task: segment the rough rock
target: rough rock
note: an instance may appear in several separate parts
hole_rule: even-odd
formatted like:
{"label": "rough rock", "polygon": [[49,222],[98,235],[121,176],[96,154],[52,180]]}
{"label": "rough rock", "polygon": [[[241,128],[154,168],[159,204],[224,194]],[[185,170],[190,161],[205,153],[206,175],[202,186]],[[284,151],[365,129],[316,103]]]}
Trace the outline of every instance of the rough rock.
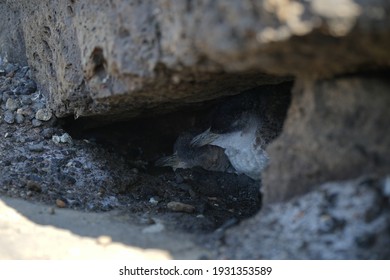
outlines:
{"label": "rough rock", "polygon": [[170,210],[177,212],[181,212],[192,213],[195,211],[195,207],[191,205],[179,202],[174,201],[167,203],[167,208]]}
{"label": "rough rock", "polygon": [[375,77],[350,77],[297,84],[293,93],[293,100],[287,116],[282,134],[267,148],[271,158],[271,163],[264,173],[263,180],[264,203],[284,200],[294,195],[305,193],[314,185],[331,180],[342,180],[355,178],[364,174],[381,175],[390,174],[390,135],[388,128],[390,121],[390,84],[387,78]]}
{"label": "rough rock", "polygon": [[3,27],[0,36],[0,55],[29,64],[41,90],[49,97],[49,105],[58,117],[74,114],[76,116],[111,115],[110,120],[133,116],[147,109],[169,110],[185,103],[206,100],[222,95],[233,94],[256,85],[284,80],[286,75],[299,75],[324,76],[370,68],[388,67],[390,62],[388,49],[390,45],[389,1],[345,0],[324,5],[320,0],[302,1],[273,0],[259,1],[175,1],[171,0],[151,1],[119,1],[109,2],[101,0],[63,1],[56,0],[12,1],[2,0],[0,4],[0,23]]}
{"label": "rough rock", "polygon": [[316,188],[311,192],[301,197],[293,199],[286,203],[276,203],[264,208],[253,218],[243,222],[240,226],[227,231],[225,238],[225,244],[219,252],[219,258],[250,259],[390,259],[390,240],[389,236],[390,222],[390,198],[386,192],[389,182],[389,176],[377,179],[365,177],[355,180],[326,183]]}

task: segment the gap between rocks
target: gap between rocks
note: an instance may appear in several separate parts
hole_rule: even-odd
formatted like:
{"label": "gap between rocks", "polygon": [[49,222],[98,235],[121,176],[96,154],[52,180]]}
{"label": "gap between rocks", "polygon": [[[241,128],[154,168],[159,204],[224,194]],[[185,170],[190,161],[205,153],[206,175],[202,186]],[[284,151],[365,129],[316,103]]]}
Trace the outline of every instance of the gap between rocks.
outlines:
{"label": "gap between rocks", "polygon": [[[114,196],[126,201],[126,211],[141,213],[163,213],[168,216],[169,223],[173,223],[185,230],[209,232],[227,224],[234,224],[257,213],[261,207],[260,181],[255,181],[244,175],[208,171],[198,167],[190,169],[178,169],[174,172],[170,167],[155,167],[156,160],[172,153],[174,142],[181,133],[191,131],[202,131],[208,128],[213,109],[220,103],[225,101],[231,97],[225,97],[207,102],[193,104],[186,106],[180,110],[167,114],[134,119],[129,121],[113,123],[102,127],[94,127],[95,120],[66,118],[62,122],[62,126],[75,140],[90,144],[100,148],[111,155],[111,160],[106,162],[106,169],[114,170],[119,161],[123,164],[122,178],[130,176],[129,180],[120,180],[121,184],[114,184],[113,188],[105,191],[112,192]],[[178,207],[173,207],[177,202],[185,204]],[[106,210],[99,207],[92,210]]]}

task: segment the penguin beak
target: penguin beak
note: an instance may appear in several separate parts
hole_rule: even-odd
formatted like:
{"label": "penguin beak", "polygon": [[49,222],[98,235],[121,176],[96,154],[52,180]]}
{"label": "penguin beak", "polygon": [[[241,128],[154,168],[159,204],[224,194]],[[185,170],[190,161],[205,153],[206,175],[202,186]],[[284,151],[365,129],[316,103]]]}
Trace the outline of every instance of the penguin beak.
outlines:
{"label": "penguin beak", "polygon": [[193,138],[190,144],[191,144],[192,147],[199,147],[204,146],[210,144],[215,140],[217,139],[219,135],[211,132],[209,127],[209,129],[198,135]]}
{"label": "penguin beak", "polygon": [[173,155],[165,157],[159,159],[155,162],[155,166],[165,166],[172,167],[172,168],[174,171],[179,168],[185,168],[184,163],[180,161],[178,157],[176,151]]}

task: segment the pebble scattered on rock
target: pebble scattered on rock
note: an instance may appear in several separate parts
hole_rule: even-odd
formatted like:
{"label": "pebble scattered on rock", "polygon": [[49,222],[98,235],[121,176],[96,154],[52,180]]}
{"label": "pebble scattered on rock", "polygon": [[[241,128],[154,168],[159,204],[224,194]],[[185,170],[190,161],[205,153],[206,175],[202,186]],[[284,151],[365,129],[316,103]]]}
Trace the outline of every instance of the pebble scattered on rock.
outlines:
{"label": "pebble scattered on rock", "polygon": [[151,203],[152,205],[156,205],[160,202],[157,200],[153,197],[152,197],[149,199],[149,203]]}
{"label": "pebble scattered on rock", "polygon": [[172,211],[177,212],[193,213],[195,211],[195,207],[189,204],[182,203],[180,202],[172,201],[167,204],[167,208]]}
{"label": "pebble scattered on rock", "polygon": [[51,139],[53,135],[54,131],[54,129],[50,127],[48,128],[46,128],[42,130],[42,136],[46,139]]}
{"label": "pebble scattered on rock", "polygon": [[19,108],[20,104],[19,100],[17,99],[12,98],[8,98],[6,102],[6,106],[5,106],[7,110],[14,111]]}
{"label": "pebble scattered on rock", "polygon": [[15,117],[15,119],[18,124],[22,124],[23,123],[25,119],[23,115],[22,114],[18,114],[18,112]]}
{"label": "pebble scattered on rock", "polygon": [[13,112],[9,110],[7,110],[6,112],[5,110],[4,116],[3,118],[5,122],[9,124],[13,124],[15,121],[15,116]]}
{"label": "pebble scattered on rock", "polygon": [[61,136],[55,135],[52,136],[52,141],[56,144],[64,143],[73,144],[73,140],[71,136],[67,133],[62,134]]}
{"label": "pebble scattered on rock", "polygon": [[39,144],[35,144],[31,145],[28,147],[31,152],[40,152],[44,151],[44,148],[43,143],[37,143]]}
{"label": "pebble scattered on rock", "polygon": [[66,207],[66,203],[61,199],[57,199],[56,202],[56,206],[60,208],[65,208]]}
{"label": "pebble scattered on rock", "polygon": [[50,109],[39,109],[36,113],[35,118],[40,121],[49,121],[52,117],[52,113]]}
{"label": "pebble scattered on rock", "polygon": [[32,121],[32,126],[35,127],[39,127],[43,124],[42,123],[40,120],[34,119]]}

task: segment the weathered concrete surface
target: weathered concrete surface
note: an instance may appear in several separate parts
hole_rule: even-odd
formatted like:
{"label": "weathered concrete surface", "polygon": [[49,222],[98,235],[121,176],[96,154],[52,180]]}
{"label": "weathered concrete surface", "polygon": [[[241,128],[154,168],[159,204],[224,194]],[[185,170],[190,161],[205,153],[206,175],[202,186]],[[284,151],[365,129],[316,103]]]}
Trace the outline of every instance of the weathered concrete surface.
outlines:
{"label": "weathered concrete surface", "polygon": [[347,181],[330,182],[316,187],[313,191],[284,203],[276,203],[263,208],[260,213],[253,218],[243,222],[239,227],[234,228],[227,233],[223,247],[219,252],[219,258],[258,259],[390,259],[390,177],[376,178],[366,177]]}
{"label": "weathered concrete surface", "polygon": [[[159,106],[159,110],[168,110],[178,104],[210,99],[220,95],[233,94],[256,85],[283,80],[280,76],[295,75],[328,76],[333,74],[390,65],[390,28],[388,12],[390,7],[388,1],[345,0],[324,4],[321,0],[303,1],[271,0],[259,1],[176,1],[172,0],[150,1],[111,1],[93,0],[71,1],[48,0],[42,1],[15,1],[1,0],[0,5],[0,15],[2,27],[0,53],[29,64],[41,89],[49,96],[49,102],[58,117],[73,114],[77,116],[114,114],[121,118],[133,116],[145,110]],[[17,34],[23,47],[14,47],[14,39],[10,34]]]}
{"label": "weathered concrete surface", "polygon": [[390,119],[390,84],[386,77],[360,77],[343,78],[296,84],[293,94],[292,103],[288,113],[282,134],[268,148],[271,159],[271,163],[264,173],[263,180],[263,190],[265,203],[284,200],[294,195],[305,193],[316,184],[332,180],[342,180],[355,178],[363,174],[385,175],[390,173],[390,134],[388,130]]}

